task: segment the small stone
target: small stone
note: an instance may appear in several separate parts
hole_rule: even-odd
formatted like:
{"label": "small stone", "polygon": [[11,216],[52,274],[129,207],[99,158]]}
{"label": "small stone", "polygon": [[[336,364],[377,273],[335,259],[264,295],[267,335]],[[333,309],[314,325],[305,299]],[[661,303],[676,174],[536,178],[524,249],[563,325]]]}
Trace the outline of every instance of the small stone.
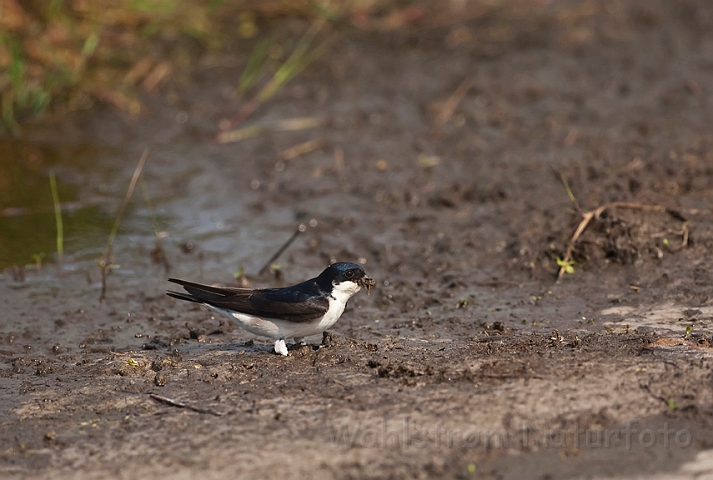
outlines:
{"label": "small stone", "polygon": [[168,377],[165,373],[159,372],[154,376],[154,381],[155,385],[162,387],[166,385],[168,381]]}

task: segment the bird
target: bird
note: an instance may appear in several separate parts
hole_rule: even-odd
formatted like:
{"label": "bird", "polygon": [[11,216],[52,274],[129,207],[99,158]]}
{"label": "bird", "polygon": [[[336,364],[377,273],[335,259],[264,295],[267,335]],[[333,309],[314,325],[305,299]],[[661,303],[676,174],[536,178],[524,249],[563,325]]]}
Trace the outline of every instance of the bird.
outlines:
{"label": "bird", "polygon": [[287,356],[288,352],[285,340],[292,337],[297,344],[305,345],[304,337],[321,333],[333,326],[341,316],[345,309],[348,300],[363,288],[369,293],[375,282],[372,278],[368,277],[362,267],[356,264],[347,262],[338,262],[330,265],[318,276],[295,285],[282,288],[251,289],[232,287],[215,287],[169,277],[168,281],[182,286],[187,293],[178,292],[167,290],[166,294],[173,298],[202,304],[214,311],[231,319],[250,333],[275,339],[274,349],[277,354]]}

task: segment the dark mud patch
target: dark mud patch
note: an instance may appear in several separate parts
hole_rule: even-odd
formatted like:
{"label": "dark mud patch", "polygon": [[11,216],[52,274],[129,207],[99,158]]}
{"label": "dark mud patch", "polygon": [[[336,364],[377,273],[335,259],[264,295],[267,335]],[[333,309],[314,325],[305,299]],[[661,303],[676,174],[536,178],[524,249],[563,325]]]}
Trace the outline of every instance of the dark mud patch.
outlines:
{"label": "dark mud patch", "polygon": [[[103,354],[93,353],[42,361],[11,360],[2,371],[3,380],[20,402],[5,412],[2,442],[9,447],[1,455],[7,471],[75,472],[75,463],[88,456],[111,472],[121,468],[124,461],[160,472],[191,470],[201,465],[258,475],[260,463],[236,464],[233,459],[255,447],[244,445],[247,438],[284,453],[275,468],[285,473],[295,465],[307,472],[307,465],[296,459],[309,459],[312,471],[358,477],[369,462],[378,462],[381,468],[413,476],[425,471],[435,475],[463,475],[473,463],[484,475],[518,475],[533,469],[565,479],[575,469],[597,461],[630,462],[633,455],[666,454],[667,463],[649,465],[645,471],[664,471],[692,458],[695,452],[708,444],[704,426],[712,423],[709,358],[674,359],[650,347],[659,339],[649,334],[553,332],[549,335],[515,332],[494,337],[485,331],[461,342],[414,345],[409,341],[362,342],[336,335],[325,336],[325,344],[294,348],[287,359],[240,344],[227,348],[193,349],[194,339],[177,350]],[[665,424],[671,431],[665,447],[663,433],[640,440],[640,434]],[[640,472],[639,467],[607,470],[612,473]],[[627,440],[623,435],[628,425],[634,431]],[[549,461],[559,457],[562,462],[554,469]],[[148,446],[143,439],[154,438],[156,443]]]}

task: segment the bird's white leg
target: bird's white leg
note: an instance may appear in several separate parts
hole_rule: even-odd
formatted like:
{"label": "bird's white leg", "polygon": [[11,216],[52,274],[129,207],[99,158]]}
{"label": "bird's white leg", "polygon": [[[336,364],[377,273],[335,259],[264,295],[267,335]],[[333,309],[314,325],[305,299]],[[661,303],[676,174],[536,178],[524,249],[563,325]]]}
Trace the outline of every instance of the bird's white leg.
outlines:
{"label": "bird's white leg", "polygon": [[274,348],[275,352],[281,355],[286,356],[288,355],[288,352],[284,338],[280,338],[275,341]]}
{"label": "bird's white leg", "polygon": [[303,337],[294,337],[294,339],[295,343],[301,346],[305,346],[306,344],[306,343]]}

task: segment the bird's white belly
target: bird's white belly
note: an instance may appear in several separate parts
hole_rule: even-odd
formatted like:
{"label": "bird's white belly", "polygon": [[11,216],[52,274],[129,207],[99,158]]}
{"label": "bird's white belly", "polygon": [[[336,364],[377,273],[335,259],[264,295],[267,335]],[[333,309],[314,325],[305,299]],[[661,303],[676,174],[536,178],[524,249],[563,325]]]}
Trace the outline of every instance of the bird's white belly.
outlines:
{"label": "bird's white belly", "polygon": [[214,311],[230,318],[235,321],[247,331],[256,335],[269,337],[275,339],[284,338],[305,337],[321,333],[334,325],[342,315],[346,306],[346,301],[352,295],[346,296],[337,294],[329,299],[329,307],[326,313],[320,318],[304,322],[292,322],[278,319],[264,318],[220,308],[205,304]]}

